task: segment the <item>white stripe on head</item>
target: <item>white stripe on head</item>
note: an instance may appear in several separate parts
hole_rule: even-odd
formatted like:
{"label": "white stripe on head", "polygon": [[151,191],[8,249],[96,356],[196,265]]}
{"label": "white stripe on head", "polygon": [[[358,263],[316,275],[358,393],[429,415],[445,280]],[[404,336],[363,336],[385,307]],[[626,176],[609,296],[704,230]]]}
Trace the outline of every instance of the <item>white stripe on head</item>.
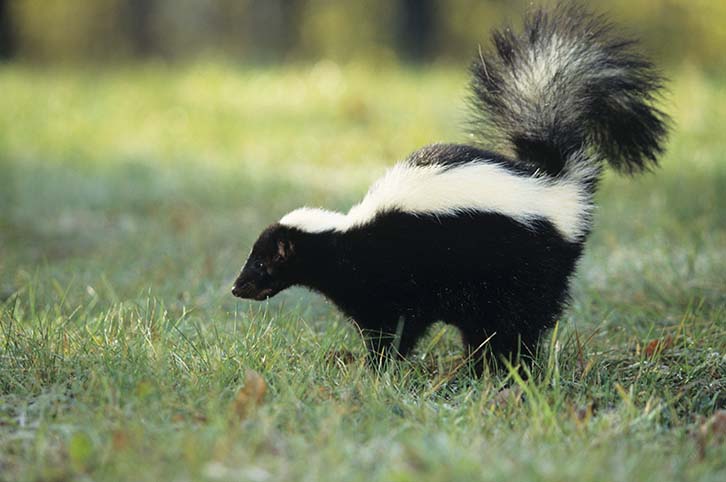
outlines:
{"label": "white stripe on head", "polygon": [[363,200],[346,214],[319,209],[303,208],[293,211],[281,219],[280,223],[310,232],[320,232],[330,230],[343,231],[370,223],[378,213],[395,210],[416,214],[454,215],[469,211],[494,212],[511,217],[527,225],[539,217],[549,220],[567,240],[575,241],[584,234],[589,218],[588,214],[592,207],[590,197],[580,184],[566,178],[556,180],[542,176],[522,176],[514,174],[499,165],[481,160],[450,168],[439,165],[415,166],[405,162],[397,164],[372,186]]}
{"label": "white stripe on head", "polygon": [[346,219],[346,215],[338,212],[315,208],[304,207],[295,210],[284,216],[279,222],[283,225],[300,228],[302,230],[308,232],[319,232],[338,229],[341,226],[345,224]]}

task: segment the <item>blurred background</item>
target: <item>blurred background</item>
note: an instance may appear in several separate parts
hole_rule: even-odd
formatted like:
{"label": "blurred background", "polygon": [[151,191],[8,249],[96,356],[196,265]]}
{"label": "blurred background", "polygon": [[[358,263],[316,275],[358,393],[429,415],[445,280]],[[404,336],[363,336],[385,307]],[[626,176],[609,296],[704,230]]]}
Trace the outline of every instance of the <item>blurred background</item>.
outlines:
{"label": "blurred background", "polygon": [[[273,63],[327,59],[339,62],[356,60],[429,62],[467,60],[492,27],[511,18],[517,19],[533,2],[518,0],[378,0],[352,1],[306,0],[0,0],[0,55],[5,59],[18,59],[40,63],[107,63],[154,59],[177,62],[210,56],[245,63]],[[608,13],[643,40],[648,50],[661,62],[680,64],[690,61],[709,68],[723,67],[726,60],[723,50],[726,45],[726,2],[707,0],[612,0],[587,2],[591,6]]]}
{"label": "blurred background", "polygon": [[[345,209],[362,197],[368,185],[390,165],[421,146],[438,141],[467,142],[467,66],[480,45],[487,46],[491,28],[511,21],[516,27],[533,2],[516,0],[0,0],[0,299],[32,285],[40,300],[69,284],[78,300],[114,301],[148,297],[148,289],[180,310],[190,306],[227,310],[235,303],[226,290],[254,239],[263,227],[300,204]],[[670,78],[662,106],[676,121],[662,168],[657,174],[632,180],[610,177],[603,185],[591,266],[588,285],[609,289],[604,269],[623,269],[623,279],[632,279],[634,263],[662,278],[661,264],[678,258],[685,263],[674,279],[692,278],[692,266],[710,266],[703,285],[715,286],[726,245],[725,185],[726,119],[726,2],[706,0],[613,0],[587,3],[642,41],[642,48]],[[710,256],[718,258],[699,264],[692,260]],[[291,294],[292,303],[302,299],[300,292]],[[688,238],[675,248],[672,240]]]}

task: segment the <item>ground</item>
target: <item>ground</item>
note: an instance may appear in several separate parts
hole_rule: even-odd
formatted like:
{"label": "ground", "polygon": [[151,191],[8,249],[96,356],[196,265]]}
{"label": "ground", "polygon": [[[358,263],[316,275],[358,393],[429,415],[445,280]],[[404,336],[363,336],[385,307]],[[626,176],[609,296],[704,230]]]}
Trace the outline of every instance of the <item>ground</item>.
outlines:
{"label": "ground", "polygon": [[713,414],[726,407],[726,210],[726,83],[690,67],[672,68],[670,91],[663,102],[676,121],[662,169],[632,180],[608,175],[600,192],[595,231],[575,279],[573,303],[544,343],[527,383],[506,371],[474,380],[460,366],[461,347],[455,331],[438,324],[410,359],[377,374],[363,364],[363,344],[355,330],[324,299],[296,288],[267,303],[242,302],[229,295],[231,284],[260,229],[301,204],[343,209],[361,197],[370,181],[415,148],[434,141],[466,141],[465,75],[461,66],[413,69],[325,63],[281,69],[229,66],[211,62],[185,66],[152,65],[104,70],[0,66],[0,473],[0,480],[547,480],[669,481],[726,479],[726,447]]}

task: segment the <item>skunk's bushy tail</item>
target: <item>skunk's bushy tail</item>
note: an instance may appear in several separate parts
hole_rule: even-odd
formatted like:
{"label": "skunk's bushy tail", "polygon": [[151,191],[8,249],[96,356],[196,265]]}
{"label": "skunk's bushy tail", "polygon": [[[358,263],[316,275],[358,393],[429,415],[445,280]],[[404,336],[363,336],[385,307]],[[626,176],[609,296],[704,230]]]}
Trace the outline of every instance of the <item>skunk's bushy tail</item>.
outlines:
{"label": "skunk's bushy tail", "polygon": [[476,133],[484,141],[507,147],[520,160],[555,176],[574,171],[600,171],[597,167],[603,159],[620,171],[628,173],[638,172],[657,164],[667,132],[668,116],[653,105],[662,86],[662,79],[649,61],[634,50],[634,41],[615,37],[611,24],[602,17],[592,14],[575,4],[562,4],[549,11],[539,10],[526,17],[523,32],[518,34],[511,29],[493,32],[493,51],[480,53],[472,65],[472,84]]}

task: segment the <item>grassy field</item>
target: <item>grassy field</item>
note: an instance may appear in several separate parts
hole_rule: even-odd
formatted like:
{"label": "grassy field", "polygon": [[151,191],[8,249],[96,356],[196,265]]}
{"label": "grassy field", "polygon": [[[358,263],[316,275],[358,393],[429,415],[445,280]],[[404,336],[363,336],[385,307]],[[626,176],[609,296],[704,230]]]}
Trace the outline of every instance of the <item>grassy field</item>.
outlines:
{"label": "grassy field", "polygon": [[285,212],[303,204],[346,208],[387,165],[423,144],[441,140],[463,141],[465,78],[459,69],[397,70],[323,64],[280,70],[252,70],[208,64],[185,67],[150,66],[101,72],[4,66],[0,77],[0,480],[398,480],[548,480],[609,481],[726,480],[726,434],[705,422],[726,404],[726,84],[689,68],[675,72],[666,106],[677,122],[662,170],[633,180],[608,176],[600,194],[596,228],[574,284],[574,301],[550,339],[544,341],[531,381],[524,383],[499,372],[475,381],[457,368],[461,349],[455,331],[437,324],[412,359],[375,374],[363,364],[364,347],[355,330],[325,300],[297,288],[264,303],[240,302],[228,290],[258,231]]}

